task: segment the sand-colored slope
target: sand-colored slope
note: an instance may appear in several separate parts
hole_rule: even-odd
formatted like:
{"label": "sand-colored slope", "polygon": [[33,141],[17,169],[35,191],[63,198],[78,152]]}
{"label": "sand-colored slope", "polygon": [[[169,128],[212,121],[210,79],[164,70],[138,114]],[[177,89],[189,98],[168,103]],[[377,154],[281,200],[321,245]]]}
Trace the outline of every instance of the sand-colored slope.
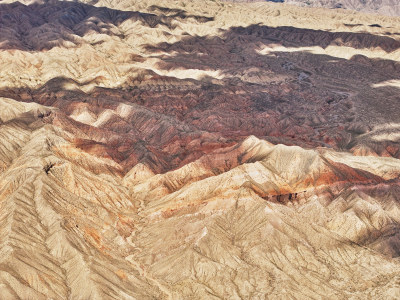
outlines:
{"label": "sand-colored slope", "polygon": [[[325,150],[305,150],[298,147],[275,146],[252,136],[237,146],[210,154],[180,169],[161,175],[153,175],[142,168],[145,177],[131,181],[131,172],[124,178],[112,171],[119,168],[113,161],[97,158],[77,149],[61,137],[65,133],[46,123],[23,103],[19,111],[9,122],[24,120],[23,125],[14,125],[18,132],[26,134],[21,142],[12,135],[2,140],[1,145],[13,142],[15,157],[0,156],[5,168],[0,178],[1,208],[1,294],[4,299],[24,298],[87,299],[144,299],[148,298],[199,299],[220,297],[254,298],[267,296],[274,300],[283,297],[305,298],[372,297],[394,299],[398,296],[398,262],[389,258],[400,254],[397,239],[400,209],[397,194],[400,165],[397,159],[356,157]],[[13,101],[6,100],[5,107]]]}
{"label": "sand-colored slope", "polygon": [[[141,277],[136,269],[125,262],[120,255],[114,256],[107,254],[102,239],[115,239],[115,234],[106,234],[108,227],[119,221],[118,212],[133,207],[128,194],[110,175],[94,175],[78,165],[84,161],[85,155],[79,155],[79,151],[69,153],[70,161],[59,155],[59,148],[65,148],[66,141],[57,135],[57,131],[45,125],[29,108],[29,104],[23,105],[8,100],[1,105],[14,104],[21,107],[21,113],[8,122],[14,122],[14,129],[20,135],[25,132],[23,142],[11,133],[0,142],[3,147],[13,142],[14,149],[8,151],[15,154],[11,162],[7,156],[1,155],[2,163],[7,166],[2,172],[0,182],[1,204],[1,273],[0,278],[2,299],[26,299],[97,299],[107,297],[111,299],[125,299],[155,297],[162,297],[158,287]],[[96,160],[107,173],[107,163],[91,157],[92,167],[96,167]],[[2,133],[7,125],[2,124]],[[23,125],[16,124],[23,121]]]}
{"label": "sand-colored slope", "polygon": [[[182,166],[214,148],[229,146],[253,134],[275,143],[296,144],[303,147],[330,146],[339,149],[364,149],[368,153],[399,157],[398,139],[380,137],[380,144],[359,136],[373,132],[388,122],[396,124],[400,121],[396,112],[398,88],[400,50],[398,19],[322,9],[309,9],[271,3],[238,4],[209,2],[201,6],[195,1],[186,1],[184,7],[179,3],[146,1],[132,3],[128,1],[100,2],[95,4],[61,1],[30,3],[2,3],[0,14],[1,30],[0,95],[14,99],[38,103],[59,108],[71,119],[60,121],[66,128],[83,127],[85,132],[77,137],[82,148],[126,164],[128,170],[140,161],[157,173]],[[128,143],[137,140],[145,141],[141,148]],[[199,140],[188,148],[189,140]],[[117,149],[136,149],[132,151],[114,151]],[[165,143],[177,136],[172,145]]]}
{"label": "sand-colored slope", "polygon": [[366,299],[398,299],[400,295],[399,241],[400,215],[399,182],[400,168],[398,94],[400,47],[398,18],[362,14],[341,10],[311,9],[273,3],[234,4],[211,1],[111,1],[96,2],[40,1],[1,1],[0,9],[0,299]]}
{"label": "sand-colored slope", "polygon": [[289,4],[294,4],[303,6],[308,7],[321,7],[341,9],[347,9],[359,11],[366,13],[375,13],[392,16],[400,16],[400,6],[397,0],[344,0],[340,1],[334,0],[315,0],[311,1],[299,0],[286,0],[285,2]]}

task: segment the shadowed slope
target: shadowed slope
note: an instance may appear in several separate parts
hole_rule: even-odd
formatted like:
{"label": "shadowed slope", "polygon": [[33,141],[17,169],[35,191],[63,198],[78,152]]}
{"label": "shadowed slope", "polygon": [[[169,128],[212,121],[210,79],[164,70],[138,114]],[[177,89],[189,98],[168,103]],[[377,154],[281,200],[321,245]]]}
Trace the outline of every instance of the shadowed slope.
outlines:
{"label": "shadowed slope", "polygon": [[397,0],[343,0],[339,1],[337,0],[316,0],[312,1],[298,0],[287,0],[286,3],[300,5],[310,7],[318,7],[337,8],[341,8],[346,9],[355,10],[367,13],[377,13],[385,15],[396,16],[400,16],[400,6]]}
{"label": "shadowed slope", "polygon": [[400,297],[399,239],[400,217],[399,181],[400,172],[398,131],[399,25],[393,19],[325,10],[311,10],[265,3],[245,5],[207,1],[163,2],[150,0],[136,1],[106,0],[85,4],[78,2],[44,2],[25,6],[18,3],[0,4],[1,28],[7,35],[1,44],[0,67],[0,299],[262,299],[396,299]]}
{"label": "shadowed slope", "polygon": [[[306,147],[321,146],[331,146],[337,149],[353,149],[359,153],[359,148],[366,146],[365,153],[397,156],[398,150],[387,151],[388,147],[399,147],[397,140],[374,145],[359,136],[388,121],[400,123],[395,107],[397,100],[395,87],[375,86],[383,82],[388,82],[400,76],[400,68],[394,54],[390,53],[393,60],[370,58],[356,54],[349,59],[323,54],[332,47],[348,50],[350,45],[357,47],[371,47],[371,53],[382,50],[374,48],[369,35],[347,33],[345,37],[353,37],[340,46],[331,46],[341,40],[328,32],[298,29],[294,30],[305,33],[288,45],[285,39],[289,40],[293,28],[272,28],[258,25],[243,28],[233,28],[215,37],[183,37],[179,42],[145,46],[158,58],[153,69],[144,69],[147,61],[153,59],[142,56],[140,62],[141,69],[133,66],[127,74],[133,74],[122,84],[123,89],[100,89],[95,86],[110,82],[101,75],[92,80],[81,81],[64,78],[53,78],[39,89],[21,88],[17,92],[8,88],[0,92],[4,96],[60,108],[67,115],[59,114],[49,120],[74,134],[76,145],[90,153],[113,159],[128,169],[140,162],[156,172],[161,172],[182,166],[217,148],[231,145],[252,134],[276,143],[295,144]],[[190,70],[220,73],[220,79],[205,76],[196,78],[176,78],[175,72]],[[312,48],[324,39],[325,32],[329,38],[323,48],[314,53]],[[395,39],[388,38],[388,47],[397,43]],[[379,105],[383,97],[387,105]],[[170,76],[157,75],[163,71]],[[308,46],[312,50],[302,50]],[[358,37],[362,37],[357,45]]]}
{"label": "shadowed slope", "polygon": [[0,22],[1,34],[0,45],[1,49],[18,49],[28,51],[38,51],[49,50],[55,47],[76,47],[87,42],[84,38],[85,35],[91,35],[95,33],[124,38],[124,25],[138,22],[142,26],[151,28],[157,26],[164,26],[168,29],[173,27],[172,23],[175,18],[192,18],[198,21],[209,21],[208,19],[197,16],[187,15],[181,12],[170,17],[138,12],[117,10],[104,7],[97,7],[79,2],[59,1],[47,1],[43,4],[36,3],[27,5],[18,2],[10,4],[0,4]]}

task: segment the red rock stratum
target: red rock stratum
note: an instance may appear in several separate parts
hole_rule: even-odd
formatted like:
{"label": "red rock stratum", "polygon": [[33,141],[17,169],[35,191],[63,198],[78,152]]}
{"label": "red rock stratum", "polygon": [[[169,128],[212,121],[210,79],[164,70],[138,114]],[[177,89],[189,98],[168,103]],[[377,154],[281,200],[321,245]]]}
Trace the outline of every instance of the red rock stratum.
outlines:
{"label": "red rock stratum", "polygon": [[76,1],[0,2],[0,299],[398,299],[400,295],[400,116],[398,106],[400,95],[400,24],[398,18],[355,13],[350,11],[298,7],[273,3],[244,4],[209,1]]}

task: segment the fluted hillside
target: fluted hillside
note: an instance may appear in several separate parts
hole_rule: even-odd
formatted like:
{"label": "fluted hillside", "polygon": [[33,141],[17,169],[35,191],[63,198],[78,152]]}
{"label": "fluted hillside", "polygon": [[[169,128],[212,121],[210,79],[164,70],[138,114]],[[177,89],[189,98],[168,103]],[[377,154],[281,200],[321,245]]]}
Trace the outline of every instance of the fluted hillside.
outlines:
{"label": "fluted hillside", "polygon": [[383,299],[400,299],[400,117],[398,103],[400,92],[400,26],[397,18],[318,8],[304,8],[276,3],[232,3],[213,1],[27,1],[17,2],[0,0],[0,299]]}

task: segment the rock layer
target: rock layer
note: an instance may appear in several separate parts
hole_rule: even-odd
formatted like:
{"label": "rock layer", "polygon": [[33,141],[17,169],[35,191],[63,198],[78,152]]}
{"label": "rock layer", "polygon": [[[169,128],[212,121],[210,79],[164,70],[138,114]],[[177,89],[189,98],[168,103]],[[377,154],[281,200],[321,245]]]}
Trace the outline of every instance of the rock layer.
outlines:
{"label": "rock layer", "polygon": [[307,9],[268,3],[246,4],[188,1],[183,3],[151,1],[142,2],[124,1],[75,2],[59,1],[0,3],[0,241],[0,299],[396,299],[400,297],[400,203],[399,194],[400,156],[398,103],[400,44],[398,19],[319,9]]}

